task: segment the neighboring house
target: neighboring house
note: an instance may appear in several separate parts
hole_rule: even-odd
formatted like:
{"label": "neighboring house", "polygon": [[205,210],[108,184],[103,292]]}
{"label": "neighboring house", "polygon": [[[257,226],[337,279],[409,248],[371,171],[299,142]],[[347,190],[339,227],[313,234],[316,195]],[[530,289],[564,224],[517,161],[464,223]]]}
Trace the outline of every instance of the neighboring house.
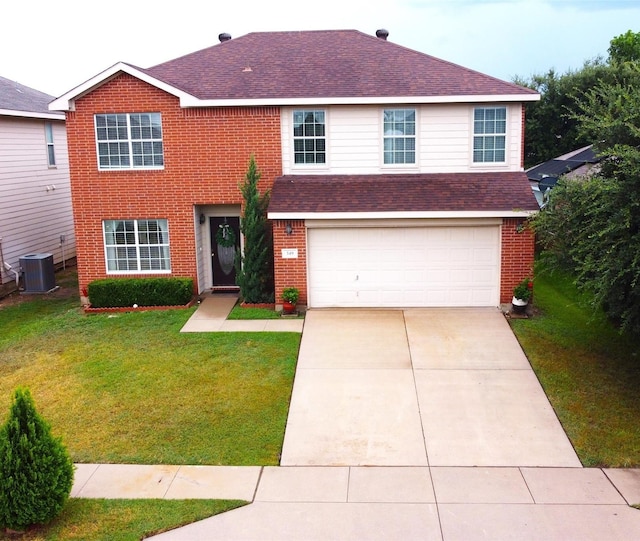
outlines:
{"label": "neighboring house", "polygon": [[234,39],[223,33],[217,45],[147,69],[120,62],[55,100],[49,108],[67,111],[72,187],[77,236],[80,289],[94,279],[110,276],[193,276],[198,292],[235,286],[234,270],[221,257],[215,237],[227,227],[238,230],[242,200],[239,188],[253,154],[262,173],[260,189],[273,189],[268,213],[274,232],[276,299],[284,287],[295,286],[301,290],[300,302],[312,307],[343,306],[494,306],[511,300],[513,287],[532,271],[535,238],[523,223],[538,207],[523,169],[524,103],[540,99],[533,91],[391,43],[383,30],[374,37],[355,30],[253,33]]}
{"label": "neighboring house", "polygon": [[0,77],[0,285],[4,291],[16,283],[16,273],[20,273],[20,258],[25,255],[42,254],[52,254],[55,266],[60,266],[76,256],[65,123],[64,113],[50,111],[48,105],[54,97]]}
{"label": "neighboring house", "polygon": [[530,182],[532,189],[540,207],[543,207],[546,203],[548,193],[555,185],[561,176],[568,178],[584,177],[593,174],[599,170],[599,163],[602,158],[595,153],[592,145],[587,146],[534,166],[526,170],[527,176]]}

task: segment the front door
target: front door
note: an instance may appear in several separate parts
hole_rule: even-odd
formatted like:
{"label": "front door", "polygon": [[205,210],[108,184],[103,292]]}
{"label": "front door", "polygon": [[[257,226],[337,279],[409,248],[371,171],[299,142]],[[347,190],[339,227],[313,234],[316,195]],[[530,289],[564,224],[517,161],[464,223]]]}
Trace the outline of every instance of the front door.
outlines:
{"label": "front door", "polygon": [[235,265],[236,255],[240,248],[240,240],[239,217],[209,217],[210,229],[213,281],[213,287],[225,287],[236,286],[236,272]]}

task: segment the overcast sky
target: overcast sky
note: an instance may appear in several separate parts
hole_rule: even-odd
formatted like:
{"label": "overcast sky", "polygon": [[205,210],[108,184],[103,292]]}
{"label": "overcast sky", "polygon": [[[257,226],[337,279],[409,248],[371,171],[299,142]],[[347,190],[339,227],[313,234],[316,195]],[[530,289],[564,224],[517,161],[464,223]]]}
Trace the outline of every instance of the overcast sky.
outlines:
{"label": "overcast sky", "polygon": [[378,28],[385,28],[390,32],[389,41],[507,80],[517,75],[525,77],[554,68],[561,73],[581,67],[584,61],[600,55],[606,57],[610,39],[629,30],[640,32],[640,0],[326,0],[316,3],[287,0],[111,0],[103,3],[84,0],[5,0],[0,10],[0,75],[54,96],[59,96],[119,61],[123,61],[145,68],[218,43],[217,35],[225,31],[235,37],[257,31],[354,29],[373,35]]}

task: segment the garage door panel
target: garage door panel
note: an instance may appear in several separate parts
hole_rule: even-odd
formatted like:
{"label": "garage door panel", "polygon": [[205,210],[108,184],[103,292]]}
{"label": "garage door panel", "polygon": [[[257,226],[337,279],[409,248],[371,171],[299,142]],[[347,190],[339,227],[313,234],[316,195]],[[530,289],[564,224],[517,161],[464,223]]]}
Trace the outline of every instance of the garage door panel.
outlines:
{"label": "garage door panel", "polygon": [[308,237],[309,302],[312,307],[339,306],[352,307],[455,306],[489,306],[497,304],[499,281],[499,226],[482,226],[478,227],[412,227],[310,229]]}

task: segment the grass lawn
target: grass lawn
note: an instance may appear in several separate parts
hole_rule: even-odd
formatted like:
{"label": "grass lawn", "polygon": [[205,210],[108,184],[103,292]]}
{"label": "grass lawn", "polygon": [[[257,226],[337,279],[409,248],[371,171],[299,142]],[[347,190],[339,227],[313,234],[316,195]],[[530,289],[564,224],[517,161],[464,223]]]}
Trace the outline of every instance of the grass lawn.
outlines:
{"label": "grass lawn", "polygon": [[0,531],[0,540],[27,541],[65,541],[69,540],[88,541],[135,541],[242,506],[247,502],[228,500],[126,500],[76,499],[72,498],[68,501],[60,515],[46,526],[35,527],[20,535],[7,535]]}
{"label": "grass lawn", "polygon": [[280,319],[281,317],[280,313],[270,309],[265,308],[247,307],[243,307],[238,304],[236,304],[226,319],[233,320],[251,320],[274,319]]}
{"label": "grass lawn", "polygon": [[584,466],[640,467],[640,342],[637,337],[621,336],[600,312],[595,314],[567,276],[537,274],[535,282],[535,306],[541,313],[528,320],[511,320],[512,326],[565,430],[573,444]]}
{"label": "grass lawn", "polygon": [[59,281],[61,292],[72,291],[71,295],[54,294],[29,298],[18,303],[0,303],[0,420],[4,423],[16,386],[25,386],[30,389],[39,412],[51,423],[54,434],[61,435],[75,462],[98,463],[277,465],[282,445],[300,338],[298,333],[179,333],[194,309],[109,314],[85,315],[80,311],[74,273]]}

